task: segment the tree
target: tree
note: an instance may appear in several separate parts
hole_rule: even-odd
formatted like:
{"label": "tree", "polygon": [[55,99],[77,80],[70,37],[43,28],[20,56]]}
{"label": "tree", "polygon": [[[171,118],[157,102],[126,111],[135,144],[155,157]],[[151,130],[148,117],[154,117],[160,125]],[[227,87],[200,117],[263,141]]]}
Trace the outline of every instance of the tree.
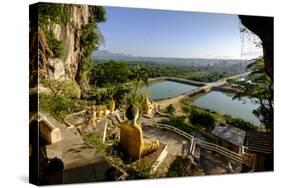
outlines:
{"label": "tree", "polygon": [[259,107],[252,112],[258,117],[268,131],[272,131],[273,127],[273,83],[269,76],[265,72],[264,67],[264,63],[263,59],[259,58],[251,63],[247,67],[251,72],[245,80],[233,81],[233,86],[236,92],[233,98],[236,99],[243,100],[244,96],[245,97],[251,98],[253,103],[259,104]]}
{"label": "tree", "polygon": [[148,73],[145,68],[140,68],[140,65],[139,64],[135,66],[132,70],[132,77],[135,81],[135,88],[134,93],[136,96],[137,90],[138,90],[141,83],[145,83],[143,84],[148,85]]}
{"label": "tree", "polygon": [[108,61],[110,62],[106,63],[99,64],[92,69],[91,74],[90,83],[93,84],[94,84],[99,87],[104,87],[109,84],[115,87],[120,84],[125,83],[129,80],[129,76],[131,75],[131,71],[128,65],[124,63],[115,61]]}
{"label": "tree", "polygon": [[116,99],[117,100],[121,101],[122,99],[128,91],[128,88],[123,86],[124,83],[128,82],[131,71],[128,65],[124,63],[115,61],[108,61],[110,62],[99,64],[98,64],[91,69],[90,78],[90,84],[91,84],[98,87],[102,87],[106,88],[107,96],[108,98],[112,97]]}

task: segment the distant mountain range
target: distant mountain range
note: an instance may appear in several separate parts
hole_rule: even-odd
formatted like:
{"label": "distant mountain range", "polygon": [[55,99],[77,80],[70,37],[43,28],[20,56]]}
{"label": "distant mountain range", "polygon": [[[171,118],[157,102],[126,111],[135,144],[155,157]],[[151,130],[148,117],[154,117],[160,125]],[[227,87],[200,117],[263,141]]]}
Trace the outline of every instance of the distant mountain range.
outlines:
{"label": "distant mountain range", "polygon": [[232,59],[216,59],[196,58],[183,58],[163,57],[150,57],[134,56],[126,54],[120,53],[113,53],[109,51],[105,50],[96,50],[92,55],[92,59],[101,60],[112,60],[133,61],[142,61],[149,62],[154,63],[152,62],[161,63],[166,63],[181,64],[199,66],[213,65],[222,64],[228,64],[228,65],[240,63],[244,62],[246,62],[242,60]]}
{"label": "distant mountain range", "polygon": [[109,59],[114,58],[112,59],[119,58],[134,58],[133,56],[121,53],[113,53],[106,50],[99,50],[95,51],[92,55],[93,58],[100,59],[100,58],[105,59]]}

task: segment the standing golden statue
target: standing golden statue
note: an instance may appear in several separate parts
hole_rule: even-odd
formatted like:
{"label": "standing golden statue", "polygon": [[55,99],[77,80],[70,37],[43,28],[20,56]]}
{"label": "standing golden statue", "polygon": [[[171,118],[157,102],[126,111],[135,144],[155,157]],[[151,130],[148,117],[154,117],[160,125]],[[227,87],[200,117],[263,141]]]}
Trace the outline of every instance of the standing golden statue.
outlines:
{"label": "standing golden statue", "polygon": [[152,111],[154,107],[153,103],[151,102],[150,101],[148,97],[148,95],[149,94],[145,93],[143,105],[143,110],[145,114],[150,114]]}

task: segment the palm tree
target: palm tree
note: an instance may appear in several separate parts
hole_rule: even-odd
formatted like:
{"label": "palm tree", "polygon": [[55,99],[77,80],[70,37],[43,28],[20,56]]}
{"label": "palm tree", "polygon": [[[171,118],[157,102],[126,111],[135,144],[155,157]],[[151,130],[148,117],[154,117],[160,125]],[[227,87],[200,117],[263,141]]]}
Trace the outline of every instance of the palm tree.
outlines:
{"label": "palm tree", "polygon": [[146,69],[142,68],[141,69],[139,65],[136,65],[132,71],[133,72],[133,76],[135,81],[135,86],[134,95],[136,95],[137,91],[138,90],[141,83],[145,83],[143,84],[148,85],[148,75]]}

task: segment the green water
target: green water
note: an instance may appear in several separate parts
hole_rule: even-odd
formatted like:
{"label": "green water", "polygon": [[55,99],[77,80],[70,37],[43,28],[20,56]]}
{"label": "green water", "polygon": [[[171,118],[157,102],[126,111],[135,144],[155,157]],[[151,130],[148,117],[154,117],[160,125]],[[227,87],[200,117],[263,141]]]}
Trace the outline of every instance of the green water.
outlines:
{"label": "green water", "polygon": [[[240,118],[246,121],[249,121],[259,126],[260,122],[254,115],[252,111],[258,107],[258,105],[252,103],[248,98],[244,99],[244,102],[239,100],[232,100],[232,94],[214,91],[211,92],[196,99],[193,103],[194,104],[200,107],[221,113],[222,114],[228,114],[234,117]],[[186,84],[169,81],[160,81],[153,84],[147,87],[142,88],[140,92],[147,92],[149,96],[152,100],[158,99],[171,98],[187,92],[197,87]]]}
{"label": "green water", "polygon": [[258,104],[253,104],[248,98],[244,98],[243,101],[235,99],[236,100],[232,100],[233,95],[229,94],[226,94],[222,92],[213,91],[195,100],[193,103],[194,104],[200,107],[212,110],[218,112],[222,114],[228,114],[234,117],[240,118],[253,123],[259,125],[260,123],[259,119],[256,118],[252,112],[254,109],[258,108]]}
{"label": "green water", "polygon": [[142,92],[147,92],[149,96],[149,98],[154,100],[157,99],[162,99],[175,97],[179,95],[187,92],[195,88],[195,86],[193,86],[186,84],[170,81],[161,81],[159,82],[153,83],[153,84],[147,87],[142,88],[141,91]]}

